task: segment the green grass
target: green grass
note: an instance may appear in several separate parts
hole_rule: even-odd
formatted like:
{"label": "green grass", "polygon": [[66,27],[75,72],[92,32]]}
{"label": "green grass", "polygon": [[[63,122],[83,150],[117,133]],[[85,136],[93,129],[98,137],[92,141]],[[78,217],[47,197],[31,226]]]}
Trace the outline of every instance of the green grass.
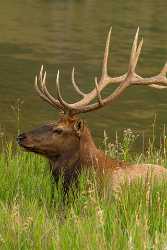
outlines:
{"label": "green grass", "polygon": [[[11,249],[33,250],[44,249],[48,250],[57,249],[63,250],[80,249],[103,249],[123,250],[130,249],[167,249],[167,183],[161,183],[153,186],[150,184],[144,185],[140,183],[129,186],[125,185],[120,193],[116,196],[109,190],[99,188],[94,173],[83,173],[80,178],[79,190],[75,198],[71,193],[67,203],[63,201],[61,187],[61,182],[58,189],[53,185],[52,178],[49,171],[48,164],[44,159],[32,154],[23,152],[18,149],[12,150],[10,143],[0,155],[0,249],[10,250]],[[134,143],[136,138],[131,131],[125,131],[121,144],[117,141],[113,144],[109,143],[106,134],[104,142],[106,152],[113,157],[120,158],[133,162],[149,162],[167,165],[166,156],[166,142],[164,138],[162,145],[158,151],[154,146],[154,140],[151,140],[148,147],[144,149],[144,154],[132,152]],[[54,189],[54,198],[53,195],[53,187]]]}

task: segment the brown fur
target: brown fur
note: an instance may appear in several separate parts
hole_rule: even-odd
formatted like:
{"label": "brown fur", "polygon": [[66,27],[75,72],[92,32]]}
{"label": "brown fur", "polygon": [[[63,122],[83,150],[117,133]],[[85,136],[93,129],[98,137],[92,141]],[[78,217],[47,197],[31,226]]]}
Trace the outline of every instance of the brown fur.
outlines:
{"label": "brown fur", "polygon": [[27,133],[22,134],[17,138],[19,145],[29,151],[43,155],[49,159],[51,170],[56,181],[58,181],[60,175],[64,175],[64,187],[67,191],[70,185],[76,180],[82,168],[89,168],[93,167],[99,176],[110,177],[112,189],[116,191],[125,180],[129,182],[138,178],[147,178],[149,175],[159,177],[167,176],[167,170],[161,166],[149,164],[133,165],[120,161],[111,159],[102,151],[97,148],[92,138],[89,128],[78,117],[62,116],[57,123],[51,123]]}

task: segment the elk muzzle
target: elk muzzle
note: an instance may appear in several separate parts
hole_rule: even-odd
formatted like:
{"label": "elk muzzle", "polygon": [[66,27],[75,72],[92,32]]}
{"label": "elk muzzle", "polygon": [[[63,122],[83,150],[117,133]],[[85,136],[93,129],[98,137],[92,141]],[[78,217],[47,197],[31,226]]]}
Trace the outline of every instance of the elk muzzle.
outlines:
{"label": "elk muzzle", "polygon": [[32,144],[30,147],[28,140],[29,142],[28,137],[26,134],[27,133],[21,133],[21,134],[17,136],[16,140],[19,146],[20,146],[26,149],[32,149],[33,148]]}

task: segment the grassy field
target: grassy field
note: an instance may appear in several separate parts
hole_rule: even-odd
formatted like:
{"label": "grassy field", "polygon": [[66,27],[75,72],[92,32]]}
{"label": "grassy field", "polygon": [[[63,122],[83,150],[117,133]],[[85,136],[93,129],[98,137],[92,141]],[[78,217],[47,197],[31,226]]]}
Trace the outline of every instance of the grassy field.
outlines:
{"label": "grassy field", "polygon": [[[110,249],[114,250],[139,249],[167,249],[167,183],[161,183],[153,186],[149,183],[143,185],[139,183],[129,187],[125,185],[120,193],[116,196],[110,191],[103,189],[99,191],[94,173],[89,174],[83,173],[80,179],[79,190],[75,198],[71,193],[67,202],[63,202],[61,187],[61,182],[58,188],[53,185],[53,181],[49,172],[48,163],[44,159],[29,153],[22,152],[19,149],[13,150],[9,143],[0,155],[0,249],[7,249],[38,250],[43,249],[50,250],[58,249],[63,250],[84,249]],[[166,156],[166,137],[163,137],[160,149],[157,150],[154,146],[154,139],[152,139],[142,154],[138,154],[132,151],[136,136],[129,130],[125,130],[121,144],[117,141],[113,144],[109,143],[106,134],[104,142],[106,152],[113,157],[120,158],[133,162],[144,162],[159,163],[163,165],[167,165]]]}

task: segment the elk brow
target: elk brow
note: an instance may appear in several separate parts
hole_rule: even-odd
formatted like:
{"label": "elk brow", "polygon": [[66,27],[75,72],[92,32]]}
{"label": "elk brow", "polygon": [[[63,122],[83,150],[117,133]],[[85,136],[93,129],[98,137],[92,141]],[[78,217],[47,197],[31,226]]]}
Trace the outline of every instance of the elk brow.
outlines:
{"label": "elk brow", "polygon": [[61,134],[63,131],[63,129],[59,127],[55,128],[53,130],[54,133]]}
{"label": "elk brow", "polygon": [[35,133],[39,134],[43,134],[44,133],[52,130],[52,127],[47,125],[43,125],[43,126],[37,128],[32,131],[31,130],[32,134],[37,134]]}

